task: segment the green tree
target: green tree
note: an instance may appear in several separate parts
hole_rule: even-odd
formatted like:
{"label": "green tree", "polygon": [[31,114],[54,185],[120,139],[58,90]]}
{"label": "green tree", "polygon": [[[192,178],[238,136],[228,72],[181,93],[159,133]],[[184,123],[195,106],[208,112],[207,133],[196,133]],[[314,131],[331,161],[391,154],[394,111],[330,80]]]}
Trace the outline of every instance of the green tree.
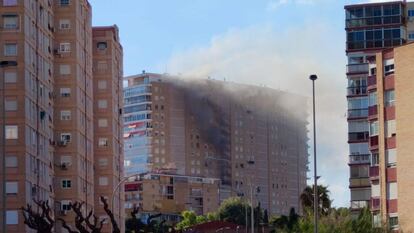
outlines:
{"label": "green tree", "polygon": [[177,222],[176,229],[179,230],[183,230],[187,228],[197,224],[197,216],[194,211],[183,211],[181,215],[182,216],[182,220],[178,223]]}
{"label": "green tree", "polygon": [[219,219],[225,221],[234,223],[240,225],[246,225],[245,221],[246,217],[245,213],[247,207],[247,213],[249,217],[250,215],[250,206],[248,205],[244,202],[238,197],[236,198],[231,198],[227,199],[223,202],[219,208],[218,213]]}
{"label": "green tree", "polygon": [[[318,211],[321,215],[326,215],[328,214],[330,209],[331,209],[331,202],[332,202],[329,197],[329,191],[327,186],[319,185],[318,186],[318,197],[319,195],[318,202],[319,206]],[[313,186],[307,186],[300,196],[302,206],[304,209],[308,209],[313,210],[314,206],[314,191]]]}
{"label": "green tree", "polygon": [[298,228],[299,215],[297,214],[296,213],[294,208],[291,208],[288,216],[283,215],[279,217],[273,217],[270,221],[270,225],[274,227],[275,229],[274,233],[275,232],[285,232],[290,233],[297,232]]}

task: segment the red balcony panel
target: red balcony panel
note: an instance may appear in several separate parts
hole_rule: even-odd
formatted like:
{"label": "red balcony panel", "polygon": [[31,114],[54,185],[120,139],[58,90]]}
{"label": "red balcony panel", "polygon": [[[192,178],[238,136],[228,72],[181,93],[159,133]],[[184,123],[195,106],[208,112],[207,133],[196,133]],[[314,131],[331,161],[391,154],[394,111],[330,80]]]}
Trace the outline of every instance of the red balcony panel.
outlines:
{"label": "red balcony panel", "polygon": [[380,198],[378,197],[373,197],[375,198],[371,198],[371,203],[370,208],[371,206],[371,211],[379,210],[380,208]]}
{"label": "red balcony panel", "polygon": [[394,168],[387,168],[387,182],[396,182],[397,180],[397,171],[396,167],[392,167]]}
{"label": "red balcony panel", "polygon": [[374,150],[379,148],[378,147],[379,140],[378,136],[372,136],[372,138],[371,136],[369,140],[370,146],[370,150]]}
{"label": "red balcony panel", "polygon": [[383,58],[384,60],[389,59],[393,59],[394,57],[394,50],[392,49],[387,49],[383,51]]}
{"label": "red balcony panel", "polygon": [[384,79],[384,89],[386,90],[390,90],[394,89],[395,85],[395,81],[394,74],[393,74],[386,76]]}
{"label": "red balcony panel", "polygon": [[367,79],[368,85],[368,89],[371,89],[376,87],[376,75],[370,75],[372,76],[368,76],[368,81]]}
{"label": "red balcony panel", "polygon": [[378,109],[377,105],[373,105],[375,106],[369,106],[368,111],[368,115],[370,119],[376,118],[378,113]]}
{"label": "red balcony panel", "polygon": [[389,107],[385,107],[385,120],[394,120],[395,118],[395,106],[387,106]]}
{"label": "red balcony panel", "polygon": [[377,179],[379,176],[379,167],[377,166],[372,166],[374,167],[370,167],[369,172],[370,179]]}
{"label": "red balcony panel", "polygon": [[394,199],[392,200],[387,200],[387,212],[390,213],[397,213],[398,211],[398,199]]}
{"label": "red balcony panel", "polygon": [[125,184],[125,191],[136,191],[140,190],[140,189],[142,185],[143,184],[137,183],[131,183],[129,184]]}
{"label": "red balcony panel", "polygon": [[391,149],[396,148],[396,136],[391,137],[387,138],[386,139],[386,149]]}

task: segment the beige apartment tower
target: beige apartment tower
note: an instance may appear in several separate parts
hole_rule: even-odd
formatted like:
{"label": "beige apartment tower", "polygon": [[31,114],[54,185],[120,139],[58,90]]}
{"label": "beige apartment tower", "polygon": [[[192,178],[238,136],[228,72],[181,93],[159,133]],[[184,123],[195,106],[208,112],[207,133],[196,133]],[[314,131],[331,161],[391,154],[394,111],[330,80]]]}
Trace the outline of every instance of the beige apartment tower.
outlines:
{"label": "beige apartment tower", "polygon": [[[301,211],[299,197],[306,185],[307,157],[306,99],[292,94],[267,88],[208,79],[187,81],[167,75],[145,73],[127,77],[128,85],[124,90],[124,124],[125,166],[126,176],[144,172],[220,179],[220,201],[238,194],[248,199],[252,188],[254,195],[254,205],[259,204],[271,214],[288,214],[291,207]],[[188,208],[193,208],[196,212],[206,214],[203,208],[195,209],[188,204]],[[138,204],[127,200],[126,205]]]}
{"label": "beige apartment tower", "polygon": [[[0,31],[1,91],[2,99],[1,110],[4,115],[1,119],[2,131],[2,156],[1,171],[6,175],[1,177],[5,182],[1,209],[5,216],[1,218],[1,227],[7,232],[30,232],[23,222],[19,208],[26,204],[33,204],[33,200],[48,200],[54,211],[54,218],[64,218],[68,224],[74,226],[74,215],[69,209],[69,204],[75,201],[85,202],[85,212],[95,208],[97,215],[104,217],[97,199],[101,195],[107,197],[123,173],[123,162],[122,142],[120,135],[122,98],[120,98],[122,75],[122,49],[119,42],[117,27],[100,27],[93,30],[91,23],[92,9],[87,0],[26,0],[0,0],[1,27]],[[123,194],[117,193],[115,206],[119,209],[123,209]],[[117,211],[116,216],[123,223],[123,211]],[[54,231],[63,232],[58,220]],[[103,88],[99,87],[105,87],[105,98],[102,97]],[[107,69],[105,73],[101,72],[101,68]],[[104,232],[109,232],[109,225]],[[107,120],[106,127],[103,119]]]}

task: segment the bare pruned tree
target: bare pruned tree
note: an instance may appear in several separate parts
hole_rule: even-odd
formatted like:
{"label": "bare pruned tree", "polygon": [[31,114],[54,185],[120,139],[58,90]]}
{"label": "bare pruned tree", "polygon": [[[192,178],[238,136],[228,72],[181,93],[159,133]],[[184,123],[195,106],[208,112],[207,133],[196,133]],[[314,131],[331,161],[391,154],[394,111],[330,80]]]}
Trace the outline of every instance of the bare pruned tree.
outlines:
{"label": "bare pruned tree", "polygon": [[33,200],[36,205],[40,208],[39,211],[37,211],[33,210],[32,206],[28,203],[26,207],[21,207],[22,212],[24,219],[24,223],[30,228],[35,230],[39,233],[52,233],[55,221],[54,220],[52,216],[52,211],[49,205],[48,201],[39,201]]}
{"label": "bare pruned tree", "polygon": [[112,232],[115,233],[119,233],[121,232],[119,228],[113,213],[112,212],[109,208],[109,206],[107,201],[102,195],[100,198],[101,201],[104,205],[104,209],[106,213],[109,217],[111,221],[112,225]]}

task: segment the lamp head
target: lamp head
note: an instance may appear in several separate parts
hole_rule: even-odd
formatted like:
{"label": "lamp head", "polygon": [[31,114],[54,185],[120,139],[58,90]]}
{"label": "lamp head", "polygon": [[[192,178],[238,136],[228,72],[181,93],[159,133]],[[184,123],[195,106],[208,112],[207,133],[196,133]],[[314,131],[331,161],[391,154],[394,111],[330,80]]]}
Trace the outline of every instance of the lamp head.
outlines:
{"label": "lamp head", "polygon": [[309,78],[311,79],[309,80],[315,81],[317,79],[317,75],[313,74],[312,75],[311,74]]}

